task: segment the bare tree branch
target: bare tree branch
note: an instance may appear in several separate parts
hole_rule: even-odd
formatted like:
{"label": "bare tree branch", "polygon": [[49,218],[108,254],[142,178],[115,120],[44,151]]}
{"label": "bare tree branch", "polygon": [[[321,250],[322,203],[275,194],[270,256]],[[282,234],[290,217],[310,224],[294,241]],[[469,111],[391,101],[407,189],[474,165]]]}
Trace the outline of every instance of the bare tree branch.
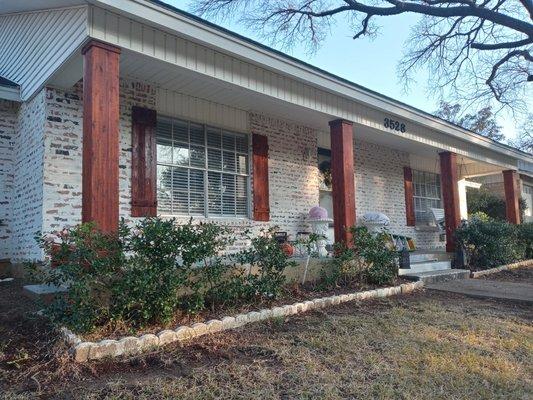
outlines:
{"label": "bare tree branch", "polygon": [[218,18],[241,16],[240,20],[255,30],[259,29],[277,47],[291,47],[295,44],[308,43],[311,49],[316,49],[329,32],[330,24],[337,23],[343,18],[349,20],[354,30],[353,39],[373,35],[376,31],[373,21],[380,18],[392,18],[397,15],[409,13],[421,16],[420,22],[412,28],[404,56],[399,65],[399,76],[406,85],[413,81],[416,71],[423,66],[428,69],[431,79],[428,85],[431,91],[442,97],[445,93],[469,103],[497,101],[504,107],[519,110],[525,109],[525,85],[533,79],[532,59],[533,43],[533,0],[196,0],[194,11],[203,16]]}

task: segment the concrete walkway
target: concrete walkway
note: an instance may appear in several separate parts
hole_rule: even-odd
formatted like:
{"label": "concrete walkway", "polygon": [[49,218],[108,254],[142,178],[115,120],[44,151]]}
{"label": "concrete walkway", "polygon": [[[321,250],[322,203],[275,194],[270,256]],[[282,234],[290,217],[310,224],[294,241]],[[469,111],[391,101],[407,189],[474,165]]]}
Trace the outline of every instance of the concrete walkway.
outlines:
{"label": "concrete walkway", "polygon": [[474,297],[509,300],[525,302],[533,304],[533,284],[496,281],[482,279],[465,279],[425,285],[428,289],[451,292],[462,294]]}

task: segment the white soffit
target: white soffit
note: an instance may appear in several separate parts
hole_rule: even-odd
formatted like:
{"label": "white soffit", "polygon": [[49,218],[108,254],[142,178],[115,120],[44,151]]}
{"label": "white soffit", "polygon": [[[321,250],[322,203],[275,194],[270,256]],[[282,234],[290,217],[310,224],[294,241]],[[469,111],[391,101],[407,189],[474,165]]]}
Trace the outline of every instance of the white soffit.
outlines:
{"label": "white soffit", "polygon": [[458,139],[464,140],[515,158],[530,161],[532,157],[446,122],[407,105],[351,83],[298,61],[280,53],[210,25],[146,0],[91,0],[92,3],[139,20],[146,21],[151,25],[217,49],[253,63],[290,76],[312,86],[319,87],[330,92],[367,105],[382,111],[391,113],[427,127],[447,134]]}

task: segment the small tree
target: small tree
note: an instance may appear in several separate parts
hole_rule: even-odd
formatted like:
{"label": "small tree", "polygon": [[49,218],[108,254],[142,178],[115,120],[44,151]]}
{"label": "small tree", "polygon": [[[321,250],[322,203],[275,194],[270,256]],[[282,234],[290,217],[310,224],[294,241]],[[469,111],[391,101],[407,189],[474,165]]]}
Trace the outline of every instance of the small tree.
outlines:
{"label": "small tree", "polygon": [[461,105],[457,103],[451,104],[441,100],[439,108],[434,114],[439,117],[467,129],[497,141],[501,141],[505,138],[501,131],[501,126],[497,123],[491,106],[488,106],[481,109],[476,113],[462,115]]}

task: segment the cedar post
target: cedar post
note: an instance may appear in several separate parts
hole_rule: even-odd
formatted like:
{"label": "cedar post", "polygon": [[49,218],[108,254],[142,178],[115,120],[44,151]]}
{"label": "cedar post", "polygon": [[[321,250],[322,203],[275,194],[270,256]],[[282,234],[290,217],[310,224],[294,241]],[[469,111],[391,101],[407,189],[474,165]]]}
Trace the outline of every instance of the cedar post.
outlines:
{"label": "cedar post", "polygon": [[267,136],[257,134],[253,134],[252,139],[253,159],[252,157],[253,173],[253,219],[257,221],[262,221],[266,222],[270,220],[269,193],[269,180],[268,157],[268,153],[269,149]]}
{"label": "cedar post", "polygon": [[517,182],[517,172],[513,170],[503,170],[504,186],[505,193],[506,211],[506,215],[507,221],[513,224],[520,224],[519,194]]}
{"label": "cedar post", "polygon": [[353,144],[353,122],[340,119],[338,120],[330,121],[331,151],[332,193],[335,242],[350,245],[351,241],[351,235],[346,229],[355,225],[356,220],[355,197],[354,159]]}
{"label": "cedar post", "polygon": [[446,252],[455,252],[455,245],[454,236],[455,230],[460,226],[460,217],[459,196],[458,187],[457,156],[455,153],[449,152],[441,152],[440,157],[441,186],[443,201],[443,205],[445,217],[446,241]]}
{"label": "cedar post", "polygon": [[416,224],[415,212],[414,201],[414,195],[413,178],[412,169],[409,167],[404,167],[404,188],[405,198],[406,220],[406,226],[415,226]]}
{"label": "cedar post", "polygon": [[114,232],[118,231],[119,213],[119,69],[120,48],[96,40],[92,40],[82,48],[83,60],[83,150],[82,179],[82,222],[95,222],[98,228],[105,232]]}

